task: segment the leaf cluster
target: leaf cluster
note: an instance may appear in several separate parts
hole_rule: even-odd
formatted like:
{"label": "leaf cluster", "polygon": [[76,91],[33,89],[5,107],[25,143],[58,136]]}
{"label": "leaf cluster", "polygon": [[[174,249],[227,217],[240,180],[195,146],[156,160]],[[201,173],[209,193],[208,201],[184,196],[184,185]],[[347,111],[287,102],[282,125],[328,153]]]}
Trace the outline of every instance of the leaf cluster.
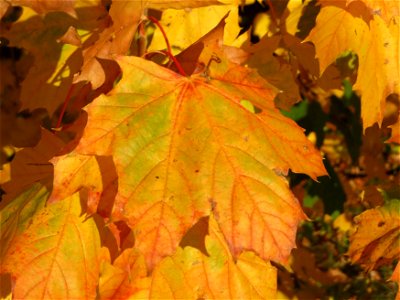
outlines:
{"label": "leaf cluster", "polygon": [[394,297],[395,286],[385,280],[399,281],[399,230],[400,225],[398,188],[399,172],[399,7],[396,1],[353,0],[340,1],[318,0],[195,0],[181,1],[159,0],[119,1],[0,0],[1,119],[0,286],[0,296],[26,299],[154,299],[255,299],[337,297]]}

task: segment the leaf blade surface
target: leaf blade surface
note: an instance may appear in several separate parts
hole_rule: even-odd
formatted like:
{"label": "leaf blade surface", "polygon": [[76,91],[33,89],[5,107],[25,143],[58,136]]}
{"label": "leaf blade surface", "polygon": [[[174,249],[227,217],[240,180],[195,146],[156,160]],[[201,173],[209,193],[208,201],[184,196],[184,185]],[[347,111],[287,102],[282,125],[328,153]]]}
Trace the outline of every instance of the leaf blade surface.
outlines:
{"label": "leaf blade surface", "polygon": [[[246,249],[255,251],[265,259],[285,260],[294,244],[294,235],[297,224],[304,216],[296,199],[290,194],[287,184],[280,175],[287,173],[289,168],[296,172],[305,172],[314,178],[325,173],[318,153],[293,121],[282,116],[273,104],[274,90],[269,84],[249,69],[224,62],[215,65],[206,76],[201,73],[186,77],[139,58],[131,57],[120,57],[118,61],[122,68],[124,76],[115,89],[106,96],[102,96],[87,106],[88,124],[76,150],[78,154],[112,156],[118,175],[118,190],[114,206],[113,217],[126,220],[134,232],[138,249],[145,255],[148,266],[151,270],[162,257],[173,254],[184,233],[202,217],[214,213],[235,256]],[[241,103],[246,98],[263,111],[257,114],[246,109]],[[243,203],[247,206],[245,215],[241,214],[240,207]],[[280,245],[277,237],[288,231]],[[260,234],[256,229],[260,226],[265,232]],[[254,238],[249,240],[249,231]]]}
{"label": "leaf blade surface", "polygon": [[[20,299],[46,299],[50,298],[63,299],[91,299],[95,298],[99,272],[98,259],[100,247],[100,237],[95,223],[92,218],[86,219],[81,216],[81,208],[78,193],[69,198],[38,210],[25,230],[15,237],[2,261],[2,271],[11,273],[15,281],[13,287],[13,297]],[[41,197],[40,193],[36,194]]]}

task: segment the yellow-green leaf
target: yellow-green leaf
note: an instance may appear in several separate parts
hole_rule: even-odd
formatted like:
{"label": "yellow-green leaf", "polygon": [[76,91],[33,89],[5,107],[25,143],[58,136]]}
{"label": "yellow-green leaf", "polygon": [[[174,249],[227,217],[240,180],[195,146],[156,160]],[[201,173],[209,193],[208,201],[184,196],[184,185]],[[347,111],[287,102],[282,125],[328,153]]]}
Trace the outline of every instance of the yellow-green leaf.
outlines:
{"label": "yellow-green leaf", "polygon": [[[99,259],[100,241],[98,229],[93,218],[86,218],[82,213],[79,194],[75,194],[64,200],[36,210],[30,217],[25,226],[20,228],[7,249],[1,260],[2,272],[11,273],[13,281],[13,298],[20,299],[93,299],[96,294],[96,288],[99,276]],[[23,206],[30,203],[40,203],[44,196],[42,191],[34,187],[29,194],[21,195],[21,209],[17,210],[17,221],[25,215]]]}
{"label": "yellow-green leaf", "polygon": [[14,239],[23,233],[29,225],[30,220],[34,217],[38,210],[42,210],[49,193],[47,189],[38,184],[36,184],[22,193],[6,206],[2,208],[0,216],[0,242],[1,240],[0,256],[1,264],[4,264],[4,258],[10,246],[14,243]]}

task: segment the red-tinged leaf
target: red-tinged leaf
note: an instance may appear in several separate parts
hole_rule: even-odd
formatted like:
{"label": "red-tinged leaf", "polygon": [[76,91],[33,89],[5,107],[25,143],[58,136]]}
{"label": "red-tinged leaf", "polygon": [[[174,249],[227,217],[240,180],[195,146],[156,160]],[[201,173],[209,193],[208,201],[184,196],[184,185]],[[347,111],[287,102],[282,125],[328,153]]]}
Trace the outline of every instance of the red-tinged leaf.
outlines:
{"label": "red-tinged leaf", "polygon": [[191,247],[179,248],[174,256],[163,259],[152,273],[149,299],[200,299],[274,299],[276,291],[276,269],[269,262],[265,262],[252,252],[245,251],[236,260],[233,258],[215,219],[210,216],[210,235],[206,237],[206,246],[208,255],[203,254],[197,249]]}
{"label": "red-tinged leaf", "polygon": [[136,283],[147,276],[147,272],[144,258],[134,247],[126,250],[118,257],[117,257],[113,264],[105,263],[103,264],[99,284],[99,299],[127,299],[132,295],[138,292],[142,289],[136,285]]}
{"label": "red-tinged leaf", "polygon": [[[79,194],[75,194],[69,198],[54,204],[38,209],[27,222],[27,228],[15,235],[1,261],[2,272],[11,273],[13,282],[13,298],[20,299],[93,299],[96,294],[96,288],[99,276],[99,264],[100,240],[95,221],[91,218],[85,218],[81,213]],[[29,198],[30,202],[37,203],[43,200],[43,196],[39,191],[36,197]],[[23,206],[26,200],[21,200]],[[6,208],[2,213],[8,213]],[[33,192],[39,189],[34,187]],[[21,198],[26,199],[24,194]]]}
{"label": "red-tinged leaf", "polygon": [[[387,26],[383,20],[378,16],[374,16],[369,24],[360,18],[355,17],[345,10],[334,6],[327,6],[322,8],[317,18],[316,25],[310,33],[306,40],[313,42],[316,48],[316,55],[320,63],[320,74],[324,71],[328,65],[335,61],[336,58],[345,51],[353,51],[358,55],[359,65],[357,80],[353,89],[361,91],[362,115],[364,129],[372,125],[376,122],[381,125],[384,110],[386,97],[392,93],[399,93],[399,50],[398,17],[393,19],[392,23]],[[370,70],[374,70],[373,74]]]}
{"label": "red-tinged leaf", "polygon": [[400,257],[400,200],[391,200],[387,205],[373,209],[369,209],[354,219],[358,225],[357,231],[351,236],[349,254],[352,260],[363,265],[369,270],[391,262]]}
{"label": "red-tinged leaf", "polygon": [[[279,174],[285,174],[289,168],[296,172],[305,172],[314,178],[325,173],[319,154],[294,122],[282,116],[273,106],[273,94],[270,86],[253,72],[243,67],[214,62],[207,76],[197,74],[187,78],[152,63],[136,57],[122,57],[118,60],[123,70],[123,78],[109,95],[100,97],[87,107],[88,123],[76,152],[86,155],[113,156],[118,176],[118,193],[115,200],[114,217],[125,218],[133,229],[136,240],[135,246],[145,255],[150,270],[163,257],[174,252],[184,233],[201,217],[209,214],[211,209],[219,222],[235,256],[245,249],[254,250],[264,258],[280,261],[286,258],[294,244],[294,235],[297,224],[304,216],[298,203],[290,193],[286,182]],[[255,114],[240,104],[243,99],[249,101],[263,111]],[[68,180],[75,175],[75,170],[61,169],[56,171]],[[244,203],[247,207],[246,213],[242,213]]]}

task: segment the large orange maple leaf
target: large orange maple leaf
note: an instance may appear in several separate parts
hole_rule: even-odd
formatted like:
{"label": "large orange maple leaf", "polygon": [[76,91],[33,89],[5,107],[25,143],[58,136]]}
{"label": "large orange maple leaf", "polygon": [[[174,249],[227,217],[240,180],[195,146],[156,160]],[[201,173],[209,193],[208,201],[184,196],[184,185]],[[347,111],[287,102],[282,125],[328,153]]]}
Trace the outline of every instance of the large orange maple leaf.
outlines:
{"label": "large orange maple leaf", "polygon": [[[78,147],[69,155],[55,159],[55,188],[51,200],[61,199],[84,185],[88,175],[86,168],[96,169],[93,159],[88,165],[81,156],[112,156],[118,178],[118,188],[113,207],[112,218],[126,220],[135,234],[135,245],[145,256],[147,264],[151,270],[165,256],[173,254],[185,232],[203,216],[213,214],[219,224],[233,254],[238,255],[244,250],[255,250],[263,259],[285,260],[294,246],[294,238],[298,222],[305,218],[300,206],[291,193],[285,178],[281,176],[290,170],[309,174],[313,179],[325,173],[319,153],[305,137],[302,130],[291,120],[281,115],[273,105],[274,88],[252,70],[227,62],[222,58],[221,63],[212,60],[209,68],[187,77],[138,57],[120,57],[116,59],[122,68],[123,77],[116,87],[107,95],[102,95],[85,108],[88,114],[88,123]],[[85,187],[96,193],[88,193],[92,196],[107,193],[107,187],[99,176]],[[244,102],[250,102],[257,107],[256,112],[245,107]],[[79,169],[68,167],[75,158],[79,161]],[[81,177],[81,184],[76,182]]]}

